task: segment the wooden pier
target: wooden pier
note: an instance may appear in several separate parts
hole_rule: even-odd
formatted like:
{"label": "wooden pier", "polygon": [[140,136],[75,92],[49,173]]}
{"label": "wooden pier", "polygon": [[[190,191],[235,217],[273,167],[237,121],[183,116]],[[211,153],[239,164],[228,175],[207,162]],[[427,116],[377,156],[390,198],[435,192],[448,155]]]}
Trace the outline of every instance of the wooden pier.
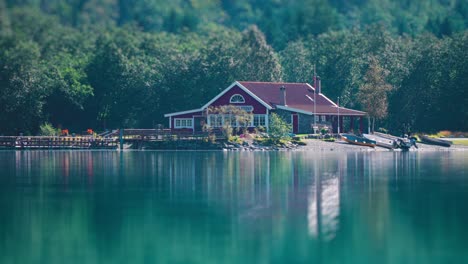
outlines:
{"label": "wooden pier", "polygon": [[116,149],[118,148],[123,149],[125,144],[134,149],[142,149],[146,142],[171,141],[191,141],[206,140],[210,138],[216,140],[224,138],[219,131],[208,133],[207,132],[196,134],[185,132],[176,132],[166,129],[123,129],[122,131],[116,130],[107,133],[103,136],[94,137],[90,136],[0,136],[0,149],[16,149],[20,150],[37,149]]}
{"label": "wooden pier", "polygon": [[54,136],[50,137],[46,136],[2,136],[0,139],[0,148],[15,149],[116,149],[119,143],[116,138],[104,138],[82,137],[72,137],[68,136],[64,137],[60,136]]}

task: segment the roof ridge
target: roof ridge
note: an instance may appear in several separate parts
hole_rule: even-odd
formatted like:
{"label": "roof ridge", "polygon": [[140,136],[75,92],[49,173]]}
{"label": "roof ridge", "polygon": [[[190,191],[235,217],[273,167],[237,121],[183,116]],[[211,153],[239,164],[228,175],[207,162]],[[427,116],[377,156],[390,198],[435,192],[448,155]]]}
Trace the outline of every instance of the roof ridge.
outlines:
{"label": "roof ridge", "polygon": [[243,83],[254,83],[271,84],[309,84],[306,82],[271,82],[255,81],[238,81],[236,82]]}

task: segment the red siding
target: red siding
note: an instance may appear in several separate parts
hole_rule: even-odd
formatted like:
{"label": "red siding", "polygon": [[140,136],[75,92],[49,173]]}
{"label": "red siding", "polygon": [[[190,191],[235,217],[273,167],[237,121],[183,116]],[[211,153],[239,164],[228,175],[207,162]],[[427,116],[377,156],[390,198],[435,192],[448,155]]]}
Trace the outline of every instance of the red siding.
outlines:
{"label": "red siding", "polygon": [[240,106],[242,105],[249,106],[253,106],[254,110],[253,113],[256,114],[267,114],[266,107],[259,102],[248,94],[243,90],[237,86],[234,86],[228,91],[209,106],[216,106],[229,105],[230,103],[230,98],[235,94],[239,94],[243,96],[245,100],[245,103],[235,104],[231,104]]}

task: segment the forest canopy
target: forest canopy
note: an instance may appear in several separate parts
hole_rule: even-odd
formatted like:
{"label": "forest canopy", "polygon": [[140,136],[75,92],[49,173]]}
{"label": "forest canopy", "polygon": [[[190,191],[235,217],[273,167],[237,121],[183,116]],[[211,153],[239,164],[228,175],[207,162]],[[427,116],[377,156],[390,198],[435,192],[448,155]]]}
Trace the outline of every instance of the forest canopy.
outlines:
{"label": "forest canopy", "polygon": [[[165,123],[164,113],[197,108],[236,80],[265,81],[312,82],[314,63],[322,80],[323,92],[334,101],[339,96],[341,105],[367,111],[370,104],[359,98],[366,91],[385,96],[388,113],[379,116],[378,124],[394,131],[468,130],[468,0],[432,0],[420,1],[398,0],[239,0],[178,0],[170,1],[146,0],[0,0],[0,135],[36,134],[41,124],[47,123],[79,132],[91,127],[95,130],[123,127],[152,128]],[[368,83],[376,69],[384,73],[373,86]],[[377,93],[372,87],[386,87]]]}

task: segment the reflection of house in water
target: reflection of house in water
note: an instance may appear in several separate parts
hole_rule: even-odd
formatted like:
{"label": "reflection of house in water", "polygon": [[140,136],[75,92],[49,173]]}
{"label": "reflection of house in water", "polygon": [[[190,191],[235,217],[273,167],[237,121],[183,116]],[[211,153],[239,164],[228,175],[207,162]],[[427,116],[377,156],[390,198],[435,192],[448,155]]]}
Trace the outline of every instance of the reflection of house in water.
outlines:
{"label": "reflection of house in water", "polygon": [[289,226],[302,226],[308,229],[309,235],[320,240],[328,241],[334,238],[339,228],[340,206],[340,184],[347,180],[339,175],[347,175],[348,164],[347,155],[332,155],[332,158],[320,155],[315,157],[299,152],[271,153],[232,153],[228,152],[221,155],[213,153],[199,155],[191,153],[175,156],[171,154],[159,155],[158,167],[162,169],[162,176],[157,183],[167,185],[171,201],[189,197],[204,199],[207,203],[213,203],[224,208],[233,218],[245,222],[245,226],[249,228],[251,221],[261,221],[266,225],[274,226],[274,231],[289,232]]}
{"label": "reflection of house in water", "polygon": [[339,227],[339,222],[338,218],[340,213],[340,178],[335,175],[332,178],[321,180],[320,174],[315,174],[315,183],[311,188],[308,201],[308,214],[307,214],[309,234],[313,237],[327,241],[334,238]]}

